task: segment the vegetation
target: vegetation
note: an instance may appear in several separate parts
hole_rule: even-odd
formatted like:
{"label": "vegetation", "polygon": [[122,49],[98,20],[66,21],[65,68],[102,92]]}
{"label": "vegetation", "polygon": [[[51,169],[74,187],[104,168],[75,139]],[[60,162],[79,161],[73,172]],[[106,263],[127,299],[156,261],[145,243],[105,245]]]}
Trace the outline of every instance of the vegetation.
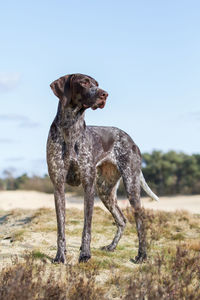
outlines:
{"label": "vegetation", "polygon": [[[157,212],[149,209],[143,212],[148,243],[148,260],[139,266],[130,261],[137,253],[138,242],[132,208],[127,208],[124,212],[128,221],[124,234],[115,252],[108,252],[100,250],[101,246],[110,242],[114,232],[114,226],[109,214],[99,208],[94,208],[92,244],[91,243],[92,259],[87,263],[78,264],[78,259],[83,221],[83,212],[76,209],[68,209],[66,221],[67,251],[67,265],[52,264],[51,261],[56,252],[56,220],[54,210],[46,209],[32,211],[14,210],[2,218],[0,238],[7,243],[1,245],[0,266],[5,265],[0,272],[0,300],[48,299],[52,300],[75,299],[115,299],[133,300],[153,299],[178,300],[195,300],[200,299],[200,243],[199,239],[200,229],[200,215],[193,215],[183,211],[173,213],[169,212]],[[16,257],[12,259],[12,264],[8,264],[8,258],[5,264],[2,255],[3,251],[8,252],[9,248],[12,254],[17,248]],[[16,234],[16,228],[20,233],[20,239],[11,238]],[[25,242],[29,250],[24,250]],[[7,232],[8,236],[2,233]],[[53,229],[48,231],[48,227]]]}
{"label": "vegetation", "polygon": [[96,271],[81,272],[69,265],[67,265],[65,270],[59,270],[63,273],[61,278],[58,272],[52,269],[49,274],[45,261],[43,261],[39,264],[36,264],[33,257],[29,255],[25,257],[25,262],[19,262],[18,259],[14,259],[13,265],[2,270],[0,278],[0,300],[8,300],[28,300],[38,299],[41,300],[60,300],[69,299],[74,300],[78,299],[83,300],[88,300],[95,299],[98,294],[99,299],[105,299],[101,288],[98,288],[95,284]]}
{"label": "vegetation", "polygon": [[200,154],[187,155],[183,153],[178,153],[171,151],[167,153],[163,153],[155,150],[152,154],[143,153],[144,166],[143,171],[145,177],[147,181],[155,190],[159,195],[185,194],[200,194]]}
{"label": "vegetation", "polygon": [[[143,153],[143,172],[147,182],[158,196],[164,195],[187,194],[200,194],[200,154],[189,155],[172,151],[165,153],[158,151],[153,151],[151,154],[147,153]],[[0,190],[15,190],[19,189],[30,190],[35,190],[48,193],[53,193],[53,187],[49,178],[47,175],[41,178],[37,176],[30,177],[25,174],[16,178],[13,177],[11,173],[5,171],[4,178],[0,180]],[[82,195],[83,192],[81,187],[75,187],[67,186],[67,191]],[[118,191],[119,195],[124,196],[125,193],[122,181]]]}

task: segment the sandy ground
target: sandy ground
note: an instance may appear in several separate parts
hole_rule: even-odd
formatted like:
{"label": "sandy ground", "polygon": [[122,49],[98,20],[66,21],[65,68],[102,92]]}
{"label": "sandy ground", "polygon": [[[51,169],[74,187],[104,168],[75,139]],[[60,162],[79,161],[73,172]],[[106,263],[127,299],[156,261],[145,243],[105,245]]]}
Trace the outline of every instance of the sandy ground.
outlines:
{"label": "sandy ground", "polygon": [[[40,252],[48,259],[49,263],[56,254],[56,242],[57,236],[56,231],[57,229],[53,195],[41,193],[34,191],[0,191],[0,270],[5,266],[12,263],[12,258],[16,256],[21,260],[26,253]],[[73,208],[83,209],[83,198],[67,194],[66,208],[72,208],[67,211],[67,224],[66,228],[68,256],[69,262],[76,265],[78,261],[79,252],[81,241],[81,234],[83,226],[83,212]],[[159,202],[152,201],[148,198],[142,198],[142,202],[145,208],[150,208],[169,211],[183,210],[187,210],[192,213],[200,214],[200,195],[196,196],[188,196],[162,197]],[[102,261],[102,255],[98,252],[101,246],[106,244],[110,241],[115,229],[113,224],[106,225],[106,231],[101,222],[106,219],[106,215],[96,209],[94,212],[94,219],[93,230],[92,251],[96,260]],[[127,227],[131,233],[123,236],[118,249],[116,256],[109,257],[105,256],[103,260],[110,259],[116,263],[131,269],[135,267],[130,260],[131,257],[137,254],[137,236],[130,231],[133,225],[127,221]],[[129,205],[127,199],[120,199],[119,202],[120,207],[125,208]],[[101,201],[95,198],[95,205],[105,209]],[[188,236],[193,239],[196,239],[197,233],[188,232]],[[123,249],[127,249],[126,257],[121,256]],[[99,227],[94,227],[97,221]],[[51,208],[49,209],[39,210],[42,208]],[[196,231],[195,226],[191,230]],[[105,276],[105,272],[103,272],[101,276]]]}
{"label": "sandy ground", "polygon": [[[27,209],[50,208],[54,208],[54,198],[52,194],[47,194],[34,191],[0,191],[0,210],[4,210],[6,211],[16,209]],[[200,213],[200,195],[196,195],[194,196],[181,196],[165,197],[161,197],[159,202],[155,202],[148,198],[142,198],[141,200],[144,207],[158,210],[171,211],[182,210],[186,210],[192,213]],[[80,197],[76,197],[67,193],[66,198],[66,208],[73,207],[83,209],[83,199]],[[122,209],[130,205],[127,199],[119,199],[119,205]],[[95,206],[98,206],[104,209],[104,206],[97,197],[95,200]]]}

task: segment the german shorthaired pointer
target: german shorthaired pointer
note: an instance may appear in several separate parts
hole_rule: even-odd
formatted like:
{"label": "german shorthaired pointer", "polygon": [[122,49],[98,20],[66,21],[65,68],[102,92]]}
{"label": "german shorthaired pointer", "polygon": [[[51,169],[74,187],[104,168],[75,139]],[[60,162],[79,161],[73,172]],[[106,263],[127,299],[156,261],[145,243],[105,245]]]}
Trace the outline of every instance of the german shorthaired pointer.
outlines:
{"label": "german shorthaired pointer", "polygon": [[141,214],[140,191],[141,186],[152,199],[158,200],[157,196],[151,191],[146,182],[141,171],[141,157],[140,150],[130,137],[130,136],[120,129],[113,127],[86,126],[84,119],[85,110],[89,108],[95,109],[104,107],[108,96],[107,92],[99,88],[97,81],[89,76],[78,74],[74,74],[64,76],[53,82],[50,86],[54,93],[59,99],[58,110],[55,118],[51,126],[47,143],[47,159],[49,174],[54,186],[55,204],[57,219],[57,253],[54,262],[65,262],[66,249],[65,234],[65,183],[75,186],[83,185],[84,191],[84,226],[82,236],[82,244],[80,250],[79,262],[85,262],[90,259],[91,228],[95,189],[95,185],[99,197],[112,215],[115,221],[117,227],[117,231],[112,242],[107,246],[103,247],[104,250],[113,251],[116,247],[121,237],[125,227],[126,220],[122,212],[117,203],[116,195],[119,179],[122,177],[129,201],[134,210],[136,225],[139,241],[139,247],[138,254],[135,259],[136,262],[142,262],[146,257],[146,246],[144,230],[144,226]]}

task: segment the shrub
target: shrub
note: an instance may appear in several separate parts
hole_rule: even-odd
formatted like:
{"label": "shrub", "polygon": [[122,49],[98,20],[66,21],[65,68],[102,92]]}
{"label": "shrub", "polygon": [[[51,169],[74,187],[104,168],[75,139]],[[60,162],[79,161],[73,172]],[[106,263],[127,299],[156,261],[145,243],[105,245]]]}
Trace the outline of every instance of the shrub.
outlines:
{"label": "shrub", "polygon": [[56,271],[56,266],[52,265],[53,267],[50,272],[45,261],[40,261],[40,264],[34,262],[34,258],[30,255],[25,257],[25,262],[19,262],[16,258],[13,265],[2,270],[0,276],[0,300],[36,300],[44,300],[48,299],[57,300],[71,299],[72,300],[79,299],[81,300],[104,299],[104,294],[101,288],[98,288],[95,283],[97,273],[94,269],[93,271],[87,270],[81,272],[69,265],[67,265],[63,275],[63,270],[60,269],[60,273]]}

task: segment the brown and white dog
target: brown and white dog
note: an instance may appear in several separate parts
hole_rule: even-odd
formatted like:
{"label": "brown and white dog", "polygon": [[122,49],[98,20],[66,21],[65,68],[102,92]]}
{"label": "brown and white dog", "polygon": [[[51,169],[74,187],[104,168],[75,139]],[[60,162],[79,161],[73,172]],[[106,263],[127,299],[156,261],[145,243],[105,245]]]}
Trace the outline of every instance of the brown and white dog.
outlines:
{"label": "brown and white dog", "polygon": [[50,86],[54,93],[59,99],[58,110],[55,118],[51,126],[47,143],[47,159],[49,174],[54,186],[55,203],[57,219],[57,253],[54,262],[64,262],[66,253],[65,228],[65,183],[76,186],[82,184],[84,191],[84,224],[79,262],[87,261],[91,256],[90,248],[91,236],[91,227],[95,189],[95,185],[99,197],[112,215],[115,221],[117,227],[117,231],[112,242],[108,245],[103,247],[104,250],[113,251],[116,247],[121,237],[125,227],[126,220],[122,212],[117,203],[116,192],[119,180],[122,177],[129,201],[134,210],[136,226],[139,240],[139,247],[135,262],[142,262],[146,257],[146,245],[143,220],[141,214],[140,191],[141,186],[153,200],[158,200],[158,197],[151,191],[146,182],[141,171],[141,157],[140,150],[128,134],[118,128],[110,127],[86,126],[84,119],[85,110],[89,108],[95,109],[104,107],[108,96],[107,92],[99,88],[97,81],[89,76],[80,74],[72,74],[60,78],[54,81]]}

